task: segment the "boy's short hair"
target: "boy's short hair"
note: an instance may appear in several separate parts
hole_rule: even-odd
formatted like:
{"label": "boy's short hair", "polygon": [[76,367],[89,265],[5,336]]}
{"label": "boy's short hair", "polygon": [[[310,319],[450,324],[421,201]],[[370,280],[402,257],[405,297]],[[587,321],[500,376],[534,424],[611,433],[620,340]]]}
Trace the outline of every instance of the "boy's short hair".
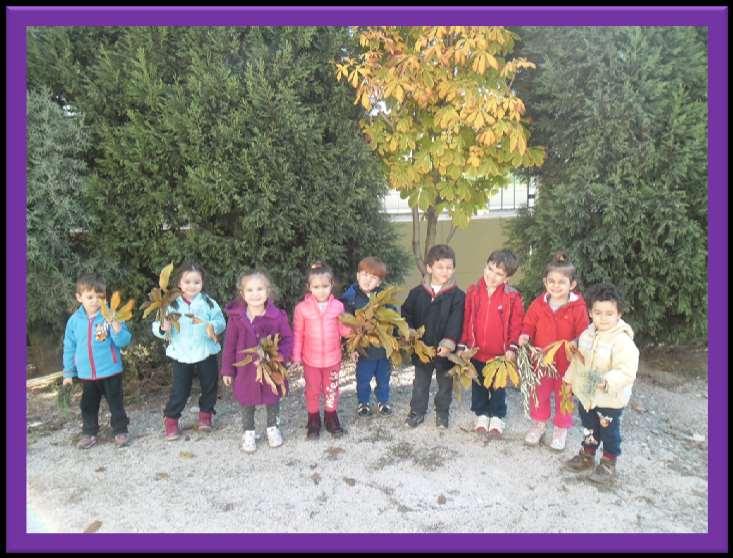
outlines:
{"label": "boy's short hair", "polygon": [[81,294],[85,291],[92,290],[98,293],[104,293],[106,290],[106,284],[103,278],[99,274],[93,273],[84,273],[76,280],[76,293]]}
{"label": "boy's short hair", "polygon": [[363,271],[379,277],[380,279],[384,279],[387,273],[387,268],[385,263],[378,258],[369,256],[362,259],[358,265],[358,273]]}
{"label": "boy's short hair", "polygon": [[456,262],[455,251],[449,246],[445,244],[439,244],[431,247],[426,255],[425,264],[426,265],[432,266],[436,261],[444,259],[451,259],[455,268]]}
{"label": "boy's short hair", "polygon": [[519,267],[519,260],[511,250],[503,249],[501,250],[497,250],[492,252],[487,259],[487,263],[493,263],[498,267],[504,270],[507,276],[508,277],[512,276]]}
{"label": "boy's short hair", "polygon": [[613,302],[616,304],[619,314],[623,313],[624,307],[624,302],[623,297],[619,289],[614,285],[610,283],[601,283],[588,288],[586,292],[585,297],[588,309],[591,310],[595,302]]}

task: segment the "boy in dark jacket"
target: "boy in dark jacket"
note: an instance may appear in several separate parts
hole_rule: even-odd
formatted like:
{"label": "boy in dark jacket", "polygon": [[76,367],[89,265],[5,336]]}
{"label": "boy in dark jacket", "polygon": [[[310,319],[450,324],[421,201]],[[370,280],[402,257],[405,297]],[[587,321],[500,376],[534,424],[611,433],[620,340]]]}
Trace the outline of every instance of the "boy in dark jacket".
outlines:
{"label": "boy in dark jacket", "polygon": [[417,329],[425,325],[425,331],[422,339],[425,345],[437,347],[437,355],[428,363],[424,365],[414,354],[412,359],[415,366],[415,373],[410,410],[405,423],[414,428],[423,422],[427,410],[430,386],[434,369],[439,389],[434,400],[436,416],[436,427],[447,428],[449,423],[449,410],[452,398],[452,377],[447,374],[453,364],[444,357],[454,351],[461,336],[464,312],[465,294],[457,286],[453,277],[455,269],[455,253],[448,245],[435,245],[429,249],[425,262],[427,271],[422,284],[417,286],[410,291],[400,311],[411,329]]}
{"label": "boy in dark jacket", "polygon": [[[357,395],[358,401],[357,416],[369,416],[373,414],[369,404],[371,397],[371,380],[376,376],[376,384],[375,395],[377,399],[377,410],[380,415],[392,415],[392,410],[389,401],[390,392],[389,385],[391,366],[384,347],[368,347],[365,356],[359,356],[356,367]],[[359,262],[357,274],[357,282],[351,285],[344,293],[340,299],[347,313],[354,314],[355,310],[364,307],[373,295],[383,289],[382,282],[387,273],[386,264],[376,257],[366,257]]]}

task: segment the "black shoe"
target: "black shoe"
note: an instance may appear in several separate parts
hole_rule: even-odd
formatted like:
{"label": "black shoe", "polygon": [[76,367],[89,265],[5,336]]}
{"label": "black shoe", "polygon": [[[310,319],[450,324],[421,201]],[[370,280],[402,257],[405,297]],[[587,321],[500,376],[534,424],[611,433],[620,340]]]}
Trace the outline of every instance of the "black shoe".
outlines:
{"label": "black shoe", "polygon": [[359,403],[357,407],[357,415],[360,416],[370,416],[372,415],[372,411],[369,405],[364,403]]}
{"label": "black shoe", "polygon": [[424,421],[424,415],[420,415],[413,412],[410,412],[407,417],[406,422],[407,425],[413,428],[417,427],[420,424]]}
{"label": "black shoe", "polygon": [[321,423],[320,417],[320,413],[309,413],[308,416],[307,431],[306,440],[315,440],[319,438]]}
{"label": "black shoe", "polygon": [[449,420],[448,416],[438,415],[436,413],[435,423],[436,421],[436,427],[438,428],[442,428],[447,429],[449,426]]}
{"label": "black shoe", "polygon": [[394,413],[388,403],[380,403],[382,402],[378,403],[378,411],[380,415],[390,416]]}
{"label": "black shoe", "polygon": [[339,419],[336,411],[324,411],[324,424],[327,431],[331,433],[332,437],[336,438],[340,438],[346,432],[340,425]]}

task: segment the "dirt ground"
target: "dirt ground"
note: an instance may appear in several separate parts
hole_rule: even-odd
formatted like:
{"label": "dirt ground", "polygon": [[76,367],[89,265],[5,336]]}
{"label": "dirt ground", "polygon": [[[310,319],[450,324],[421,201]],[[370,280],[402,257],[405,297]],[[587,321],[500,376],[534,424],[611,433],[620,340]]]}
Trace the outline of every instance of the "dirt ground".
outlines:
{"label": "dirt ground", "polygon": [[[76,450],[81,420],[76,399],[68,416],[57,409],[54,389],[28,392],[27,532],[174,533],[412,533],[416,532],[531,533],[706,533],[708,522],[708,405],[706,351],[646,351],[631,401],[622,418],[622,448],[616,483],[604,488],[559,467],[580,448],[581,430],[577,416],[565,450],[559,454],[545,445],[531,449],[522,442],[530,422],[522,413],[520,392],[508,389],[507,427],[502,441],[490,441],[472,431],[474,416],[470,411],[470,391],[452,405],[450,429],[436,430],[432,413],[432,396],[426,421],[414,430],[404,424],[411,393],[412,367],[393,372],[391,387],[395,415],[391,417],[355,417],[356,398],[353,369],[343,370],[340,419],[348,434],[336,440],[323,430],[319,441],[306,441],[302,379],[294,383],[292,392],[281,404],[281,427],[286,444],[272,450],[262,438],[254,455],[240,452],[241,427],[238,404],[221,385],[215,428],[209,435],[195,431],[197,387],[184,414],[185,436],[177,442],[165,442],[162,433],[162,414],[166,393],[153,393],[129,404],[131,444],[126,448],[115,448],[108,425],[100,433],[100,444],[89,450]],[[264,410],[257,410],[258,432],[264,429]],[[108,418],[105,402],[101,412]]]}

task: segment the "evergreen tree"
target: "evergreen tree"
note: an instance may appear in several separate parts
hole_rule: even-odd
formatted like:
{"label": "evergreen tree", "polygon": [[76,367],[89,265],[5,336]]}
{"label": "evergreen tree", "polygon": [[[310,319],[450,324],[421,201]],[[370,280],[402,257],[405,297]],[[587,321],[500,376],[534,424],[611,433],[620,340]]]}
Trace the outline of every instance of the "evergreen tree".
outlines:
{"label": "evergreen tree", "polygon": [[707,67],[705,30],[696,28],[630,27],[622,28],[529,28],[517,30],[525,40],[518,54],[537,61],[538,70],[516,84],[520,95],[526,101],[536,143],[547,146],[546,164],[535,173],[541,180],[535,207],[508,225],[515,249],[525,258],[522,291],[533,297],[541,288],[542,268],[554,250],[566,248],[577,265],[584,285],[610,280],[622,289],[629,304],[628,315],[642,342],[698,341],[706,335],[707,295],[707,211]]}

